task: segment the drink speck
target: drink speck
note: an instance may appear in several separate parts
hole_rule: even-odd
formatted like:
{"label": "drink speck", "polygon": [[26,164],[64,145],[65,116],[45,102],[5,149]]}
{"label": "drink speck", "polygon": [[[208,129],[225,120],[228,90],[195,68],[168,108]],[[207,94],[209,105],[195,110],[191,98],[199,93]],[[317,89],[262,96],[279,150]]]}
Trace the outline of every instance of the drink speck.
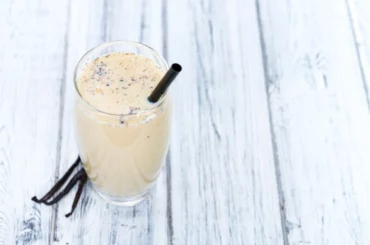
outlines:
{"label": "drink speck", "polygon": [[[155,62],[152,61],[138,55],[123,53],[114,53],[100,57],[89,63],[87,63],[85,68],[82,72],[78,84],[79,89],[85,95],[92,96],[87,99],[90,104],[99,109],[110,113],[119,114],[126,110],[135,113],[141,108],[147,109],[146,99],[155,86],[153,80],[158,81],[163,76],[163,72],[156,68]],[[119,118],[117,118],[115,123],[120,124]]]}

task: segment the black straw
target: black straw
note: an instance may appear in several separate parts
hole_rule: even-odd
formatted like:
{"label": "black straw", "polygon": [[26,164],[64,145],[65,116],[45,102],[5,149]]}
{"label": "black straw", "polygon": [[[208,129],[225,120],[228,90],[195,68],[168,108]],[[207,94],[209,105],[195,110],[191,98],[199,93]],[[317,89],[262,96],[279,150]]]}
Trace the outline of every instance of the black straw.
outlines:
{"label": "black straw", "polygon": [[150,94],[148,98],[149,102],[154,103],[158,102],[162,95],[166,92],[168,88],[179,73],[181,72],[182,68],[179,64],[175,63],[176,64],[172,64],[170,68],[166,73],[162,79],[158,84],[151,94]]}

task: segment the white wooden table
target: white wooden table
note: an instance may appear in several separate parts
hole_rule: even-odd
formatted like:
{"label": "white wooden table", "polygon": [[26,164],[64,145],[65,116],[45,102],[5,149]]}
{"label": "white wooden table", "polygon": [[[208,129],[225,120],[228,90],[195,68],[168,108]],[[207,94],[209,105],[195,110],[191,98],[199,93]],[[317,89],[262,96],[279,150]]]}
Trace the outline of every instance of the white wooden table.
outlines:
{"label": "white wooden table", "polygon": [[[366,0],[134,0],[101,0],[49,1],[3,0],[0,4],[0,245],[23,244],[187,244],[356,245],[370,245],[370,2]],[[63,216],[70,210],[73,193],[53,207],[38,205],[30,201],[32,196],[44,194],[66,170],[77,155],[72,126],[73,71],[78,60],[87,50],[105,41],[119,39],[137,40],[155,48],[170,62],[179,62],[183,67],[183,72],[172,88],[175,93],[173,131],[168,160],[152,197],[133,208],[120,208],[106,204],[87,186],[75,214],[68,219]]]}

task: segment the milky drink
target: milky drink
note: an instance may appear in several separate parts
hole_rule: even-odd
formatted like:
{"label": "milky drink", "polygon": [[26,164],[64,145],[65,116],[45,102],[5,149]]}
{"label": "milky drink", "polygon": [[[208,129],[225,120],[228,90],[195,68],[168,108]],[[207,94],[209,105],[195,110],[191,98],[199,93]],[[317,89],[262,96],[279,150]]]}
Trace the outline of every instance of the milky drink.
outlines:
{"label": "milky drink", "polygon": [[128,197],[137,195],[146,191],[152,186],[158,175],[163,164],[168,147],[168,143],[170,124],[170,97],[166,96],[156,104],[152,104],[147,101],[148,96],[163,76],[165,71],[161,70],[153,61],[137,54],[116,52],[88,61],[76,76],[76,86],[79,94],[75,103],[75,128],[78,148],[86,171],[90,179],[98,190],[113,196],[123,196]]}

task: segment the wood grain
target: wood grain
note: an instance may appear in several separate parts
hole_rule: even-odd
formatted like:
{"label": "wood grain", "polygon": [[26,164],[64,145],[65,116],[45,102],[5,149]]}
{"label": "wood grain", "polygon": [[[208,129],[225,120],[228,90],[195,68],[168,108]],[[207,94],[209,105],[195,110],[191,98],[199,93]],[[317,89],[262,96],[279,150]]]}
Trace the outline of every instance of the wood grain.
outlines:
{"label": "wood grain", "polygon": [[174,85],[175,99],[172,145],[171,150],[171,187],[173,230],[173,244],[283,244],[277,189],[269,124],[261,50],[256,12],[254,1],[204,1],[182,0],[168,2],[168,59],[172,62],[178,62],[183,65],[183,72]]}
{"label": "wood grain", "polygon": [[354,42],[356,43],[356,49],[360,67],[362,77],[364,85],[364,91],[366,92],[367,96],[368,105],[370,105],[369,89],[370,87],[370,25],[369,27],[370,19],[370,2],[365,0],[346,0],[348,12],[351,24],[351,28],[353,33]]}
{"label": "wood grain", "polygon": [[[73,72],[78,61],[87,50],[105,41],[124,39],[142,41],[159,51],[162,51],[162,1],[84,1],[74,2],[71,6],[68,40],[68,54],[65,85],[62,140],[60,173],[64,173],[73,161],[77,154],[72,125],[72,116],[74,89],[73,82]],[[56,211],[53,239],[54,244],[155,244],[167,244],[167,224],[166,213],[167,207],[166,176],[164,171],[158,181],[157,189],[151,198],[132,208],[115,207],[100,199],[90,186],[84,190],[82,201],[71,218],[67,219],[63,215],[68,212],[72,203],[73,194],[71,194],[61,202]]]}
{"label": "wood grain", "polygon": [[51,230],[51,214],[52,210],[48,207],[37,205],[31,201],[31,196],[42,194],[47,186],[53,185],[54,179],[54,167],[56,162],[58,137],[61,84],[63,77],[64,46],[66,27],[66,16],[67,4],[63,1],[52,3],[48,1],[2,1],[0,11],[0,28],[1,32],[0,45],[1,49],[0,62],[0,172],[0,244],[47,244]]}
{"label": "wood grain", "polygon": [[269,103],[273,124],[273,133],[278,164],[280,171],[281,191],[285,200],[286,220],[283,228],[287,236],[287,244],[370,244],[369,228],[370,216],[369,208],[370,202],[370,191],[368,187],[370,172],[369,159],[370,131],[369,110],[365,91],[352,34],[350,21],[345,1],[330,0],[324,1],[284,1],[258,0],[258,8],[264,51],[266,76],[268,84]]}
{"label": "wood grain", "polygon": [[[369,187],[370,171],[370,116],[369,88],[370,74],[370,3],[365,0],[312,0],[308,1],[272,0],[176,0],[123,0],[36,1],[10,0],[1,2],[0,15],[0,179],[0,245],[18,244],[259,244],[311,245],[370,244],[370,191]],[[73,89],[73,72],[80,57],[89,49],[105,41],[126,39],[144,42],[164,55],[168,61],[181,63],[183,71],[172,87],[174,103],[173,131],[168,162],[159,179],[152,197],[133,208],[121,208],[109,205],[98,197],[89,185],[85,190],[75,213],[68,219],[63,216],[70,211],[73,193],[52,208],[32,203],[30,197],[44,193],[78,156],[72,127]]]}

